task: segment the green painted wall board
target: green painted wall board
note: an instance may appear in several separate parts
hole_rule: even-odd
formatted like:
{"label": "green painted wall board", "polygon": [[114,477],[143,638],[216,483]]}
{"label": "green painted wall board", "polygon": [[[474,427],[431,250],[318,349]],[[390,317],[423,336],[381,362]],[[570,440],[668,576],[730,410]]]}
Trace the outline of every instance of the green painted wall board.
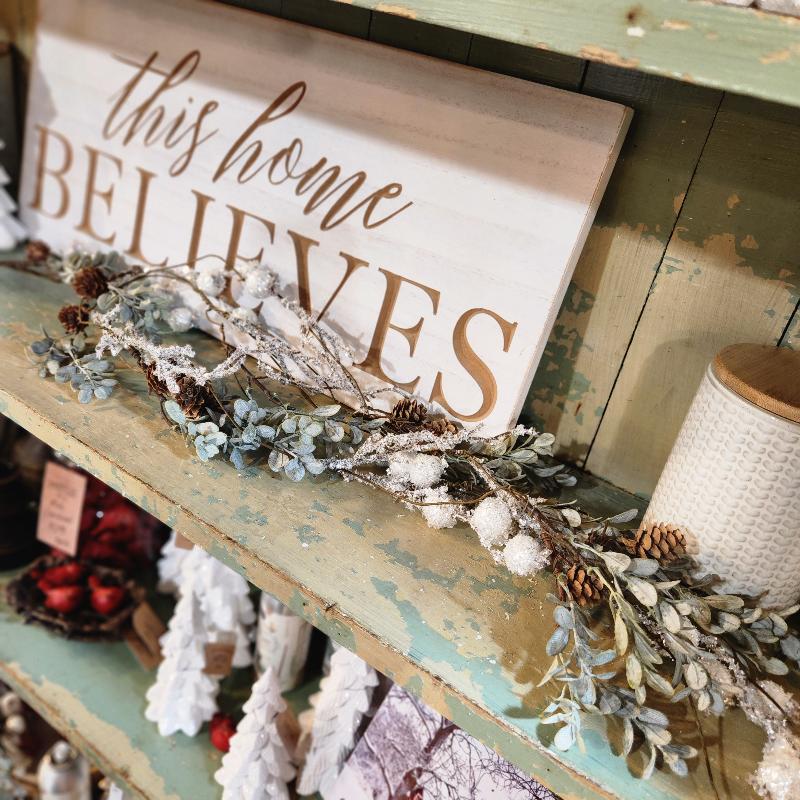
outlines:
{"label": "green painted wall board", "polygon": [[282,0],[280,15],[284,18],[341,33],[364,38],[368,36],[371,15],[370,11],[354,6],[340,5],[324,0]]}
{"label": "green painted wall board", "polygon": [[529,392],[524,414],[540,427],[556,434],[560,455],[579,464],[585,460],[598,429],[656,271],[666,247],[722,96],[719,92],[619,68],[590,64],[582,87],[585,92],[631,106],[635,111],[630,129]]}
{"label": "green painted wall board", "polygon": [[636,492],[652,491],[707,364],[722,347],[741,341],[777,345],[797,307],[800,294],[800,251],[797,245],[797,221],[800,209],[800,110],[734,95],[725,96],[643,313],[586,465],[591,471]]}

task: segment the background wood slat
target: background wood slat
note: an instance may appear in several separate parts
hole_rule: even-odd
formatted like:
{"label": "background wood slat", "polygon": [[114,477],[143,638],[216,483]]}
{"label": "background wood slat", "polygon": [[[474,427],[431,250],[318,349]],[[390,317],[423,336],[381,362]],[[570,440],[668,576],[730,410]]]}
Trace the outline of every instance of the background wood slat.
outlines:
{"label": "background wood slat", "polygon": [[721,93],[622,69],[590,63],[584,83],[585,92],[633,106],[634,117],[621,154],[589,236],[526,401],[526,413],[535,425],[556,434],[560,455],[579,464],[584,462],[598,427],[657,268],[663,254],[721,98]]}
{"label": "background wood slat", "polygon": [[777,344],[796,309],[800,292],[800,251],[797,244],[797,222],[800,212],[800,110],[727,94],[721,107],[605,415],[587,461],[589,470],[633,491],[648,494],[654,486],[708,362],[722,347],[738,342]]}

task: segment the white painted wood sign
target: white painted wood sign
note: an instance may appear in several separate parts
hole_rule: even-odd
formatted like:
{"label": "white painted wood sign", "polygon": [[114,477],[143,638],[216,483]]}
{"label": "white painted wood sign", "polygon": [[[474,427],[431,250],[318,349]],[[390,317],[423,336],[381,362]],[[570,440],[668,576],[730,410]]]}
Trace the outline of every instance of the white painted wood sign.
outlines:
{"label": "white painted wood sign", "polygon": [[58,247],[114,248],[141,262],[197,263],[199,255],[220,254],[230,261],[258,256],[278,273],[283,285],[356,347],[359,379],[394,383],[434,401],[458,419],[498,431],[515,422],[628,125],[630,110],[615,104],[408,53],[252,13],[190,0],[42,0],[29,100],[21,197],[22,218],[35,235]]}

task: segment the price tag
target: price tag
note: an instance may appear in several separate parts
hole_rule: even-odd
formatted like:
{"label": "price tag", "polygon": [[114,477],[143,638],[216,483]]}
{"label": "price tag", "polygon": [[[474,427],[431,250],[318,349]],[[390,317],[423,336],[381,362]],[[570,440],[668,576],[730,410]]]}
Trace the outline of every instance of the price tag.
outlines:
{"label": "price tag", "polygon": [[48,462],[45,468],[40,504],[37,529],[37,539],[72,556],[77,554],[81,518],[87,482],[87,476],[53,462]]}
{"label": "price tag", "polygon": [[161,660],[160,638],[166,630],[162,621],[147,602],[143,602],[135,610],[131,619],[131,627],[125,636],[126,642],[142,666],[148,670],[155,668]]}
{"label": "price tag", "polygon": [[188,538],[181,534],[176,531],[175,542],[176,548],[189,550],[193,549],[194,545]]}
{"label": "price tag", "polygon": [[107,795],[105,800],[126,800],[124,793],[120,787],[113,783],[111,783],[109,787]]}
{"label": "price tag", "polygon": [[232,667],[232,662],[235,649],[235,636],[232,634],[223,634],[221,641],[205,643],[205,664],[204,673],[218,677],[225,677],[230,674]]}

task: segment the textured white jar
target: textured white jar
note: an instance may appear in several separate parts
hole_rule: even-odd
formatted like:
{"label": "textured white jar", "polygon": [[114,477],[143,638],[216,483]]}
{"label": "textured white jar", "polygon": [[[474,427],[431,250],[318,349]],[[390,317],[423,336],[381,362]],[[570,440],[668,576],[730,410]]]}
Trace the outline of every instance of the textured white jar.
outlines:
{"label": "textured white jar", "polygon": [[[718,378],[713,365],[709,365],[644,516],[646,522],[677,524],[687,533],[692,551],[704,572],[713,572],[725,578],[724,591],[756,595],[766,591],[761,604],[774,608],[788,607],[800,597],[800,424],[765,410],[735,393]],[[800,381],[800,373],[786,378]]]}

